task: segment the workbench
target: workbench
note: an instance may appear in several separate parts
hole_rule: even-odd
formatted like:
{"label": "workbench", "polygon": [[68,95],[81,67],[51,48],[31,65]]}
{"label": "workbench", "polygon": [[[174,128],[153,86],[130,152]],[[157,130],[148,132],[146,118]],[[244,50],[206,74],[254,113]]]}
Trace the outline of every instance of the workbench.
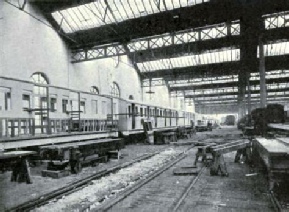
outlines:
{"label": "workbench", "polygon": [[284,177],[288,177],[289,171],[289,147],[288,143],[284,142],[289,140],[284,138],[282,142],[281,140],[275,139],[267,139],[262,137],[258,137],[253,140],[253,152],[258,154],[264,163],[268,172],[269,182],[269,190],[273,190],[275,183],[281,183]]}
{"label": "workbench", "polygon": [[238,162],[240,159],[241,154],[242,154],[247,157],[246,158],[247,163],[248,161],[248,157],[249,159],[251,154],[250,147],[250,141],[247,139],[241,139],[233,141],[227,143],[216,145],[210,147],[210,152],[211,152],[213,156],[213,160],[212,164],[210,168],[210,174],[212,175],[216,175],[220,172],[222,176],[227,176],[229,175],[223,155],[230,152],[237,151],[235,159],[235,162]]}
{"label": "workbench", "polygon": [[0,152],[0,170],[5,171],[7,170],[5,169],[12,169],[11,181],[15,181],[22,182],[32,183],[31,177],[30,174],[29,164],[27,158],[32,155],[36,154],[36,152],[32,151],[8,151],[6,152]]}

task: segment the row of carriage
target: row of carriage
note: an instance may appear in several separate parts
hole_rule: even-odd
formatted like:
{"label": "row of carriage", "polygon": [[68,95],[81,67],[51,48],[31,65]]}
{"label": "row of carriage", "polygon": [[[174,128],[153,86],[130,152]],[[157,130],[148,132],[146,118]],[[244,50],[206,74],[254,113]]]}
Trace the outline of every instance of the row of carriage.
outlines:
{"label": "row of carriage", "polygon": [[[77,100],[73,99],[68,101],[71,105],[64,111],[57,107],[52,111],[49,107],[51,100],[43,107],[31,109],[31,107],[20,112],[28,113],[30,122],[25,125],[28,133],[24,136],[21,136],[22,124],[21,119],[13,118],[6,118],[1,120],[2,133],[1,144],[0,148],[4,149],[4,154],[12,150],[17,153],[18,150],[34,153],[32,157],[34,161],[45,161],[48,163],[46,171],[44,175],[51,174],[54,176],[55,172],[63,172],[72,161],[78,161],[77,164],[93,164],[100,160],[106,160],[113,155],[118,155],[118,150],[124,147],[125,144],[133,142],[148,142],[152,144],[160,144],[175,141],[179,138],[190,137],[194,132],[194,124],[197,119],[201,119],[201,115],[191,112],[141,103],[133,100],[125,100],[118,97],[105,96],[101,95],[89,95],[85,93],[85,103],[79,91]],[[14,159],[12,154],[11,160],[0,153],[0,158],[8,159],[8,165]],[[56,119],[57,113],[61,113],[61,119]],[[2,169],[7,169],[6,163],[2,163]],[[61,98],[58,97],[54,102],[61,102]],[[38,116],[38,123],[34,120],[34,116]],[[13,129],[18,131],[11,136]],[[3,137],[5,130],[8,138]],[[48,100],[49,96],[45,98]]]}

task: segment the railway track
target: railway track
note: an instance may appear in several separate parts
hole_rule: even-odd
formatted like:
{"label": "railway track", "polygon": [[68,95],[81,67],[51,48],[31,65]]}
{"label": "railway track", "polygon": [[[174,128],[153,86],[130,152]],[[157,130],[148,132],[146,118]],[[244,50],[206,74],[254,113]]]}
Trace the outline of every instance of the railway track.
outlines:
{"label": "railway track", "polygon": [[[147,211],[152,211],[152,205],[154,210],[159,211],[161,210],[166,211],[173,211],[171,212],[181,211],[187,203],[188,199],[187,198],[189,195],[191,199],[190,193],[193,192],[194,187],[198,181],[203,175],[206,171],[206,167],[202,167],[198,172],[198,174],[192,178],[189,183],[187,183],[181,194],[176,194],[173,198],[169,198],[170,203],[161,204],[161,201],[166,200],[168,193],[163,193],[161,188],[153,189],[156,184],[154,183],[146,188],[139,189],[145,184],[152,180],[147,178],[144,182],[141,182],[128,190],[119,194],[117,197],[111,199],[98,207],[90,211],[137,211],[146,205],[148,205]],[[274,207],[274,211],[282,212],[289,211],[282,207],[273,192],[270,192],[270,198]],[[151,178],[153,179],[159,175],[163,172],[171,167],[169,163],[168,166],[163,168],[161,171]],[[153,194],[155,199],[161,198],[155,201],[148,195]],[[145,191],[149,189],[153,190],[150,193]],[[171,190],[173,187],[169,187],[166,189]],[[168,183],[165,184],[168,185]]]}
{"label": "railway track", "polygon": [[[114,211],[118,209],[117,205],[127,198],[131,196],[141,188],[148,183],[160,175],[164,172],[188,156],[185,153],[193,147],[190,147],[185,150],[178,153],[174,158],[169,160],[157,169],[154,170],[149,173],[144,175],[144,177],[136,177],[133,181],[122,188],[118,188],[111,190],[107,193],[95,199],[93,204],[76,205],[77,211],[110,211],[110,210]],[[144,155],[129,162],[127,162],[111,168],[103,170],[95,174],[63,188],[57,191],[49,193],[31,201],[25,203],[13,208],[8,209],[7,211],[29,211],[34,209],[39,210],[36,208],[49,204],[53,205],[53,203],[90,185],[94,181],[118,172],[118,171],[132,166],[140,162],[144,162],[163,152],[164,150],[153,153]],[[183,190],[183,193],[180,193],[176,196],[180,197],[169,207],[171,211],[178,211],[186,200],[186,198],[204,172],[205,167],[202,167],[199,171],[197,175],[190,179]],[[270,198],[275,210],[279,212],[285,211],[280,204],[273,192],[270,192]],[[38,211],[46,211],[45,209]]]}
{"label": "railway track", "polygon": [[274,207],[274,208],[277,212],[281,212],[285,211],[282,207],[280,203],[275,195],[275,193],[271,191],[270,194],[270,199]]}
{"label": "railway track", "polygon": [[202,174],[205,168],[206,167],[202,167],[200,171],[196,177],[192,179],[186,190],[184,192],[180,197],[177,202],[174,206],[172,210],[173,212],[177,211],[187,196],[188,194],[196,183]]}
{"label": "railway track", "polygon": [[[178,160],[171,163],[164,167],[152,176],[149,178],[148,178],[136,185],[122,193],[114,199],[113,199],[97,208],[96,208],[90,211],[107,211],[112,208],[118,203],[130,195],[131,195],[138,189],[142,186],[161,174],[161,173],[165,171],[181,160],[185,158],[183,157],[179,157]],[[192,179],[186,190],[184,192],[179,198],[177,202],[175,203],[170,211],[177,211],[187,196],[189,192],[193,187],[198,180],[202,173],[205,168],[206,167],[202,167],[199,173],[196,177]],[[117,209],[116,207],[116,209],[115,212]]]}
{"label": "railway track", "polygon": [[[156,210],[158,211],[162,208],[161,210],[167,211],[177,211],[179,207],[185,199],[189,192],[193,187],[201,176],[206,167],[200,168],[197,175],[185,177],[187,179],[182,178],[183,184],[181,187],[185,186],[182,193],[175,193],[172,197],[170,192],[166,191],[173,191],[174,187],[168,186],[174,184],[174,179],[181,179],[180,176],[175,176],[178,178],[172,177],[172,169],[174,165],[181,161],[184,166],[184,164],[191,164],[191,159],[187,158],[185,162],[181,160],[186,159],[186,155],[180,155],[176,160],[172,161],[149,177],[144,179],[128,189],[123,192],[121,192],[115,197],[110,199],[99,206],[88,211],[137,211],[144,207],[149,206],[146,204],[153,205],[157,205],[156,208],[146,208],[146,211]],[[158,205],[163,199],[170,202],[166,203]],[[170,180],[164,183],[162,181],[163,177]],[[179,199],[174,203],[175,196],[179,196]],[[163,194],[163,187],[166,190]],[[127,202],[130,205],[127,209]],[[163,209],[161,205],[166,205]],[[166,174],[161,176],[164,171]],[[149,182],[155,179],[152,183]],[[178,188],[179,191],[183,189]],[[146,187],[145,184],[149,184]],[[161,196],[160,200],[158,198]]]}
{"label": "railway track", "polygon": [[[143,162],[159,155],[165,151],[160,151],[153,153],[144,155],[132,161],[107,169],[101,171],[93,175],[81,180],[71,184],[56,191],[48,193],[31,201],[22,204],[16,207],[11,208],[6,211],[29,211],[33,210],[37,211],[42,206],[49,204],[53,205],[55,202],[60,201],[68,196],[85,188],[91,185],[95,181],[102,178],[118,172],[119,171],[132,166],[138,163]],[[173,159],[167,161],[162,168],[157,169],[146,175],[146,180],[151,180],[161,172],[167,168],[164,167],[169,167],[176,163],[187,155],[184,154],[187,150],[179,152]],[[89,204],[84,206],[79,207],[79,211],[89,211],[94,208]],[[137,179],[131,184],[140,186],[144,183],[143,179]],[[95,199],[95,202],[104,202],[105,199],[107,199],[107,194],[99,198]],[[128,188],[130,191],[132,188]],[[113,194],[116,191],[112,191]],[[133,187],[137,189],[134,185]]]}
{"label": "railway track", "polygon": [[115,166],[114,167],[102,170],[92,175],[75,182],[72,183],[67,186],[63,187],[56,191],[53,191],[41,196],[34,199],[21,204],[15,207],[10,208],[6,210],[8,212],[29,211],[37,207],[39,207],[46,204],[50,201],[60,199],[67,195],[76,191],[86,186],[93,180],[95,180],[108,175],[121,169],[129,166],[133,164],[150,158],[160,153],[160,151],[158,151],[154,153],[145,154],[129,162],[126,162],[122,164]]}
{"label": "railway track", "polygon": [[184,154],[180,154],[177,158],[164,166],[160,169],[155,172],[146,178],[140,181],[139,182],[128,189],[121,193],[116,197],[111,199],[100,206],[89,211],[106,211],[111,208],[124,199],[133,193],[138,189],[147,183],[151,181],[165,171],[177,163],[181,160],[185,158],[187,156]]}

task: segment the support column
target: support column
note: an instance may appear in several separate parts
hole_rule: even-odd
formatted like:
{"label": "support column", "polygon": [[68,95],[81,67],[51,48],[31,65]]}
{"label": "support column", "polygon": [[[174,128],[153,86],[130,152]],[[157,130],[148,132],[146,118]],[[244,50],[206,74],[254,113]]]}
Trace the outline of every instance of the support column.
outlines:
{"label": "support column", "polygon": [[243,72],[245,72],[247,71],[246,68],[242,67],[242,68],[238,75],[238,116],[239,118],[243,117],[246,113],[246,109],[245,98],[246,90],[247,74]]}
{"label": "support column", "polygon": [[251,89],[250,85],[251,87],[250,82],[250,73],[247,73],[248,77],[247,75],[247,108],[248,112],[247,110],[249,117],[249,122],[251,125],[251,115],[250,115],[252,110],[251,103]]}
{"label": "support column", "polygon": [[[252,6],[247,6],[249,7],[244,7],[243,13],[243,17],[240,21],[241,34],[240,58],[241,67],[240,69],[238,79],[239,79],[238,88],[238,106],[239,118],[242,118],[246,113],[246,109],[250,114],[251,107],[249,106],[250,102],[250,82],[249,84],[250,73],[258,71],[257,52],[258,41],[258,37],[260,34],[262,28],[263,22],[261,14]],[[249,103],[247,109],[246,108],[246,89],[248,85],[248,97]]]}
{"label": "support column", "polygon": [[266,108],[267,102],[267,95],[266,86],[266,82],[265,75],[266,77],[265,68],[265,60],[264,51],[264,47],[262,39],[262,37],[260,34],[259,39],[259,64],[260,82],[260,107],[262,108]]}

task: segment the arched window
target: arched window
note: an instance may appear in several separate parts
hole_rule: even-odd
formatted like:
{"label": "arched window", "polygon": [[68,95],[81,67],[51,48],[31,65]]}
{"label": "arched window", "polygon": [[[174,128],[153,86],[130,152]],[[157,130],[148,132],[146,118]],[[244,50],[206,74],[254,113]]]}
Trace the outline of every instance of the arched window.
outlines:
{"label": "arched window", "polygon": [[134,100],[134,99],[133,95],[129,95],[129,100]]}
{"label": "arched window", "polygon": [[111,87],[111,96],[118,97],[120,97],[120,90],[118,84],[115,82],[114,81]]}
{"label": "arched window", "polygon": [[95,94],[99,94],[100,93],[98,87],[94,86],[91,86],[90,92]]}
{"label": "arched window", "polygon": [[[35,121],[35,133],[46,133],[48,128],[48,107],[47,103],[48,101],[47,96],[48,98],[48,89],[47,85],[49,84],[49,81],[47,77],[46,77],[44,73],[36,72],[38,73],[34,73],[31,77],[31,80],[34,84],[33,91],[34,107],[37,111],[37,114],[35,111],[35,117],[34,115]],[[23,94],[23,101],[29,99],[27,98],[31,98],[25,94]]]}
{"label": "arched window", "polygon": [[32,82],[39,84],[49,84],[49,80],[47,78],[44,73],[36,72],[38,73],[34,73],[31,77]]}

